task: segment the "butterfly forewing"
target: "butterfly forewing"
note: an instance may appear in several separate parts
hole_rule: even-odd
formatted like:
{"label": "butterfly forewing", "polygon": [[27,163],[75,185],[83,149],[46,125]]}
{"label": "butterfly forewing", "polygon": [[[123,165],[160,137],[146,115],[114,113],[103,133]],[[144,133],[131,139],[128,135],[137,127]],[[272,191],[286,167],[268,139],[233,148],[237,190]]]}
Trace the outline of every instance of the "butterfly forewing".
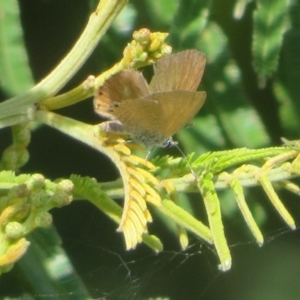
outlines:
{"label": "butterfly forewing", "polygon": [[158,93],[153,95],[153,99],[159,103],[161,114],[161,121],[160,121],[163,125],[162,129],[164,138],[166,139],[172,136],[179,130],[183,127],[194,117],[204,104],[206,96],[205,92],[176,91],[177,92],[172,92]]}
{"label": "butterfly forewing", "polygon": [[115,104],[130,99],[137,99],[145,97],[149,94],[148,85],[145,79],[141,73],[133,70],[124,70],[107,79],[103,86],[99,88],[95,96],[94,101],[94,107],[96,112],[101,115],[105,117],[111,118],[115,118],[111,111],[111,107]]}
{"label": "butterfly forewing", "polygon": [[198,51],[194,50],[187,50],[182,52],[181,52],[167,56],[159,60],[156,65],[154,71],[154,75],[151,81],[150,85],[150,89],[152,93],[158,92],[171,91],[181,90],[192,91],[196,91],[198,86],[199,85],[204,71],[206,60],[204,54]]}

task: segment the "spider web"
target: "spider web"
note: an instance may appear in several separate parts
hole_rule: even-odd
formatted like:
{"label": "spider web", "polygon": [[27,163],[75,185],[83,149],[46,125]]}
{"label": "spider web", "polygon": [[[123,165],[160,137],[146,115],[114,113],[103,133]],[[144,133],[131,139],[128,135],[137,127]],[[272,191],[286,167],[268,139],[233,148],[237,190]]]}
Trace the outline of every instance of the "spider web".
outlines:
{"label": "spider web", "polygon": [[[130,299],[134,300],[145,299],[241,299],[298,299],[299,291],[300,256],[299,251],[300,247],[299,230],[293,232],[281,224],[275,230],[271,223],[266,227],[265,244],[261,248],[255,243],[250,235],[236,233],[236,228],[242,227],[239,221],[225,220],[225,225],[233,261],[233,267],[229,272],[223,273],[217,269],[218,261],[214,248],[191,236],[190,245],[185,251],[180,250],[175,237],[168,237],[164,239],[165,250],[158,254],[154,253],[144,245],[139,245],[135,251],[125,251],[121,234],[117,234],[113,225],[99,212],[90,207],[85,212],[84,222],[80,220],[82,204],[73,206],[73,222],[62,226],[59,221],[57,227],[63,239],[63,245],[74,267],[75,279],[67,276],[59,281],[61,286],[70,286],[69,290],[57,293],[31,293],[32,297],[27,299],[87,299],[74,288],[78,281],[82,282],[89,294],[89,299],[117,300]],[[76,236],[68,231],[70,226],[76,232]],[[26,286],[21,289],[29,294],[30,289]],[[150,231],[156,231],[155,226],[150,225]],[[54,216],[58,219],[62,216]],[[239,242],[229,242],[235,240]]]}

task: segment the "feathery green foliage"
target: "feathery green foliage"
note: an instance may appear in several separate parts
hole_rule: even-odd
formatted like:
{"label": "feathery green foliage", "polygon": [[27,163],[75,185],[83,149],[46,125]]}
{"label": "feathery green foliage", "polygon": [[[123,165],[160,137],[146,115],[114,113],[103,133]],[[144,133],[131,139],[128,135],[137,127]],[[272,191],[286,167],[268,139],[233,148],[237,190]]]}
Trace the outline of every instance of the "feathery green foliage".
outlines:
{"label": "feathery green foliage", "polygon": [[[296,179],[299,175],[300,101],[299,79],[300,59],[299,28],[300,4],[296,1],[253,1],[241,0],[232,5],[221,5],[214,1],[131,1],[123,15],[113,23],[128,1],[91,1],[90,17],[82,34],[78,33],[77,42],[65,56],[60,55],[55,68],[42,80],[34,86],[30,68],[26,46],[30,42],[25,21],[21,22],[21,14],[26,12],[25,3],[18,8],[16,0],[0,3],[0,89],[6,97],[16,96],[0,103],[0,128],[11,127],[12,142],[1,143],[0,184],[0,273],[9,272],[17,262],[28,280],[33,282],[34,274],[25,269],[36,261],[43,282],[31,283],[31,294],[63,295],[68,293],[68,288],[81,299],[89,297],[85,286],[72,267],[67,255],[56,240],[54,247],[71,269],[70,278],[77,286],[62,285],[67,274],[61,273],[52,284],[52,268],[44,264],[45,253],[41,255],[41,239],[27,234],[34,232],[45,237],[50,231],[37,230],[53,225],[50,210],[70,204],[72,199],[88,201],[112,220],[125,239],[126,249],[135,248],[141,241],[157,253],[163,250],[164,238],[158,233],[153,234],[151,223],[163,222],[171,236],[175,236],[182,249],[189,248],[191,235],[216,251],[220,270],[227,271],[236,260],[232,255],[226,227],[236,216],[244,221],[257,244],[262,246],[264,242],[264,226],[270,214],[251,193],[251,187],[260,187],[286,225],[295,230],[299,214],[283,204],[287,201],[278,189],[286,190],[299,195],[300,189]],[[96,126],[89,125],[94,117],[90,115],[83,116],[87,121],[83,122],[70,110],[71,117],[65,117],[63,112],[53,114],[52,110],[69,107],[90,97],[112,75],[123,69],[145,67],[171,52],[177,52],[184,49],[197,49],[207,56],[207,64],[200,90],[205,90],[208,96],[204,107],[195,119],[192,127],[181,130],[176,137],[185,153],[193,153],[182,159],[167,155],[156,156],[153,151],[149,160],[144,159],[145,153],[136,151],[137,145],[124,142],[124,137],[107,136]],[[41,171],[37,165],[30,169],[30,175],[23,171],[28,166],[29,154],[34,162],[34,152],[27,146],[39,134],[34,122],[49,126],[87,145],[85,158],[90,156],[91,147],[106,155],[117,168],[122,180],[101,182],[89,174],[72,175],[73,170],[59,173],[63,179],[55,180],[50,176],[34,174]],[[297,141],[285,140],[283,146],[278,145],[281,135]],[[88,58],[94,50],[92,59],[97,68],[88,68],[90,62]],[[57,142],[55,156],[61,156],[62,147]],[[61,90],[77,74],[82,82],[74,81]],[[100,167],[99,171],[104,179],[108,169]],[[258,206],[263,212],[260,219],[255,210]],[[94,49],[102,37],[102,47]],[[188,196],[193,196],[193,203],[187,203]],[[37,152],[48,152],[45,146]],[[94,165],[86,158],[85,165]],[[79,109],[80,116],[86,112]],[[36,60],[33,54],[29,61]],[[42,136],[44,142],[49,136]],[[85,68],[79,68],[86,62]],[[204,206],[199,210],[200,202]]]}
{"label": "feathery green foliage", "polygon": [[284,34],[288,27],[288,21],[287,17],[288,11],[291,1],[268,1],[263,0],[263,1],[258,0],[256,4],[257,7],[254,13],[253,55],[254,59],[253,63],[258,75],[259,86],[264,87],[266,82],[276,70],[278,65],[279,55],[280,52]]}

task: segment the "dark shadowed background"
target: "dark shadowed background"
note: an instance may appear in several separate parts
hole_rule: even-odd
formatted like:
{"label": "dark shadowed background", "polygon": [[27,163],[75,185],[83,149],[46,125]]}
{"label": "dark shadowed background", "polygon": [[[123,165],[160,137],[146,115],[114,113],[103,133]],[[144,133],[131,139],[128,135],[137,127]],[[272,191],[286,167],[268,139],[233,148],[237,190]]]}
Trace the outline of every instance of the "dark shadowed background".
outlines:
{"label": "dark shadowed background", "polygon": [[[161,296],[174,300],[187,299],[231,299],[280,300],[300,299],[300,235],[298,229],[293,232],[286,226],[259,188],[252,188],[247,197],[259,211],[263,211],[261,226],[266,242],[261,249],[254,241],[238,211],[230,211],[230,204],[225,201],[224,208],[229,213],[224,213],[225,230],[233,257],[233,267],[228,273],[220,273],[217,269],[218,260],[214,251],[195,238],[191,237],[191,247],[185,252],[181,252],[178,242],[158,219],[150,227],[150,231],[158,235],[164,243],[166,249],[160,254],[156,255],[144,245],[139,245],[136,250],[126,252],[122,235],[116,232],[116,225],[101,212],[86,201],[76,201],[67,207],[53,210],[54,224],[62,240],[62,244],[92,299],[144,299]],[[276,72],[266,82],[265,86],[260,89],[253,63],[252,43],[255,2],[251,0],[240,20],[233,14],[238,4],[244,1],[217,0],[213,1],[170,1],[130,1],[126,11],[108,32],[92,55],[72,80],[62,90],[67,91],[79,84],[91,74],[98,74],[111,66],[121,58],[124,47],[131,39],[132,31],[144,27],[154,31],[171,31],[169,42],[175,52],[185,49],[194,48],[204,52],[209,58],[201,89],[206,90],[208,95],[205,107],[201,110],[193,128],[184,130],[177,137],[185,152],[229,149],[245,146],[255,148],[280,144],[280,137],[300,138],[299,126],[289,124],[294,115],[283,114],[284,104],[273,86],[284,85],[285,73],[290,70],[297,77],[297,60],[292,64],[285,63],[285,59],[299,55],[291,40],[284,40],[280,53],[280,64]],[[86,25],[91,9],[96,6],[96,1],[75,0],[19,0],[25,40],[34,78],[37,83],[56,66],[74,44]],[[94,177],[101,181],[111,181],[119,177],[113,164],[102,155],[85,145],[43,125],[32,133],[32,140],[29,146],[30,160],[22,169],[22,173],[41,173],[49,179],[67,178],[72,174]],[[70,284],[70,290],[58,294],[36,291],[26,276],[26,271],[16,264],[12,271],[0,276],[0,297],[16,297],[26,293],[36,299],[82,299]],[[75,105],[56,112],[90,124],[95,124],[101,120],[93,111],[92,98]],[[300,218],[298,197],[282,191],[281,198],[298,222]],[[10,144],[10,129],[0,130],[0,146],[2,150]],[[296,88],[286,83],[287,91],[291,87],[291,106],[299,99]],[[178,155],[177,151],[163,149],[158,153]],[[295,6],[287,8],[287,16],[300,5],[295,0]],[[293,30],[299,30],[296,20]],[[3,100],[9,96],[2,91]],[[215,92],[222,84],[219,94]],[[231,75],[226,78],[226,69]],[[238,117],[241,111],[246,112]],[[255,115],[251,120],[252,111]]]}

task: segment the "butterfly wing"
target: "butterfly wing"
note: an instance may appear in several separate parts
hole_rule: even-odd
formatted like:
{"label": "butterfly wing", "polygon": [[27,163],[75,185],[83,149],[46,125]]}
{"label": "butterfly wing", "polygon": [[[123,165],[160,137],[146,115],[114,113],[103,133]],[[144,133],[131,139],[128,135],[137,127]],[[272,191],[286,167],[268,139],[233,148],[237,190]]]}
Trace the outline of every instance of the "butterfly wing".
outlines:
{"label": "butterfly wing", "polygon": [[189,122],[189,120],[195,116],[202,106],[206,97],[206,92],[172,91],[170,92],[156,93],[148,96],[142,99],[127,100],[120,103],[113,108],[113,115],[121,122],[124,127],[124,131],[132,136],[135,140],[140,141],[149,146],[153,146],[161,144]]}
{"label": "butterfly wing", "polygon": [[95,95],[94,100],[94,108],[97,113],[105,117],[113,119],[115,118],[111,111],[112,106],[125,100],[132,99],[139,99],[145,97],[149,95],[148,86],[146,81],[141,73],[133,70],[123,70],[110,77],[109,79],[105,81],[104,85],[99,88]]}
{"label": "butterfly wing", "polygon": [[117,120],[120,121],[123,126],[123,132],[130,135],[136,142],[141,142],[147,146],[151,146],[159,144],[164,140],[161,131],[163,124],[160,122],[162,121],[160,107],[159,102],[152,100],[152,96],[149,96],[141,99],[134,99],[126,100],[122,102],[115,105],[112,109],[112,113]]}
{"label": "butterfly wing", "polygon": [[148,146],[152,146],[161,144],[185,125],[197,113],[204,103],[206,96],[206,92],[195,92],[200,82],[204,70],[205,62],[205,56],[201,53],[195,50],[187,50],[161,59],[157,64],[154,76],[149,87],[141,73],[131,70],[125,70],[118,73],[107,80],[102,87],[100,87],[94,99],[94,106],[97,113],[108,118],[117,120],[121,124],[117,129],[129,134],[137,141],[142,142]]}
{"label": "butterfly wing", "polygon": [[196,91],[201,81],[205,66],[206,60],[204,54],[198,51],[194,50],[188,50],[167,56],[159,60],[155,66],[154,75],[151,81],[150,86],[151,93],[170,91],[182,90],[191,91]]}
{"label": "butterfly wing", "polygon": [[172,136],[179,130],[187,124],[197,113],[201,108],[205,101],[206,97],[206,93],[202,91],[200,92],[178,91],[174,92],[168,92],[153,94],[152,99],[158,103],[160,108],[160,123],[163,124],[161,128],[163,133],[164,139],[166,139]]}

